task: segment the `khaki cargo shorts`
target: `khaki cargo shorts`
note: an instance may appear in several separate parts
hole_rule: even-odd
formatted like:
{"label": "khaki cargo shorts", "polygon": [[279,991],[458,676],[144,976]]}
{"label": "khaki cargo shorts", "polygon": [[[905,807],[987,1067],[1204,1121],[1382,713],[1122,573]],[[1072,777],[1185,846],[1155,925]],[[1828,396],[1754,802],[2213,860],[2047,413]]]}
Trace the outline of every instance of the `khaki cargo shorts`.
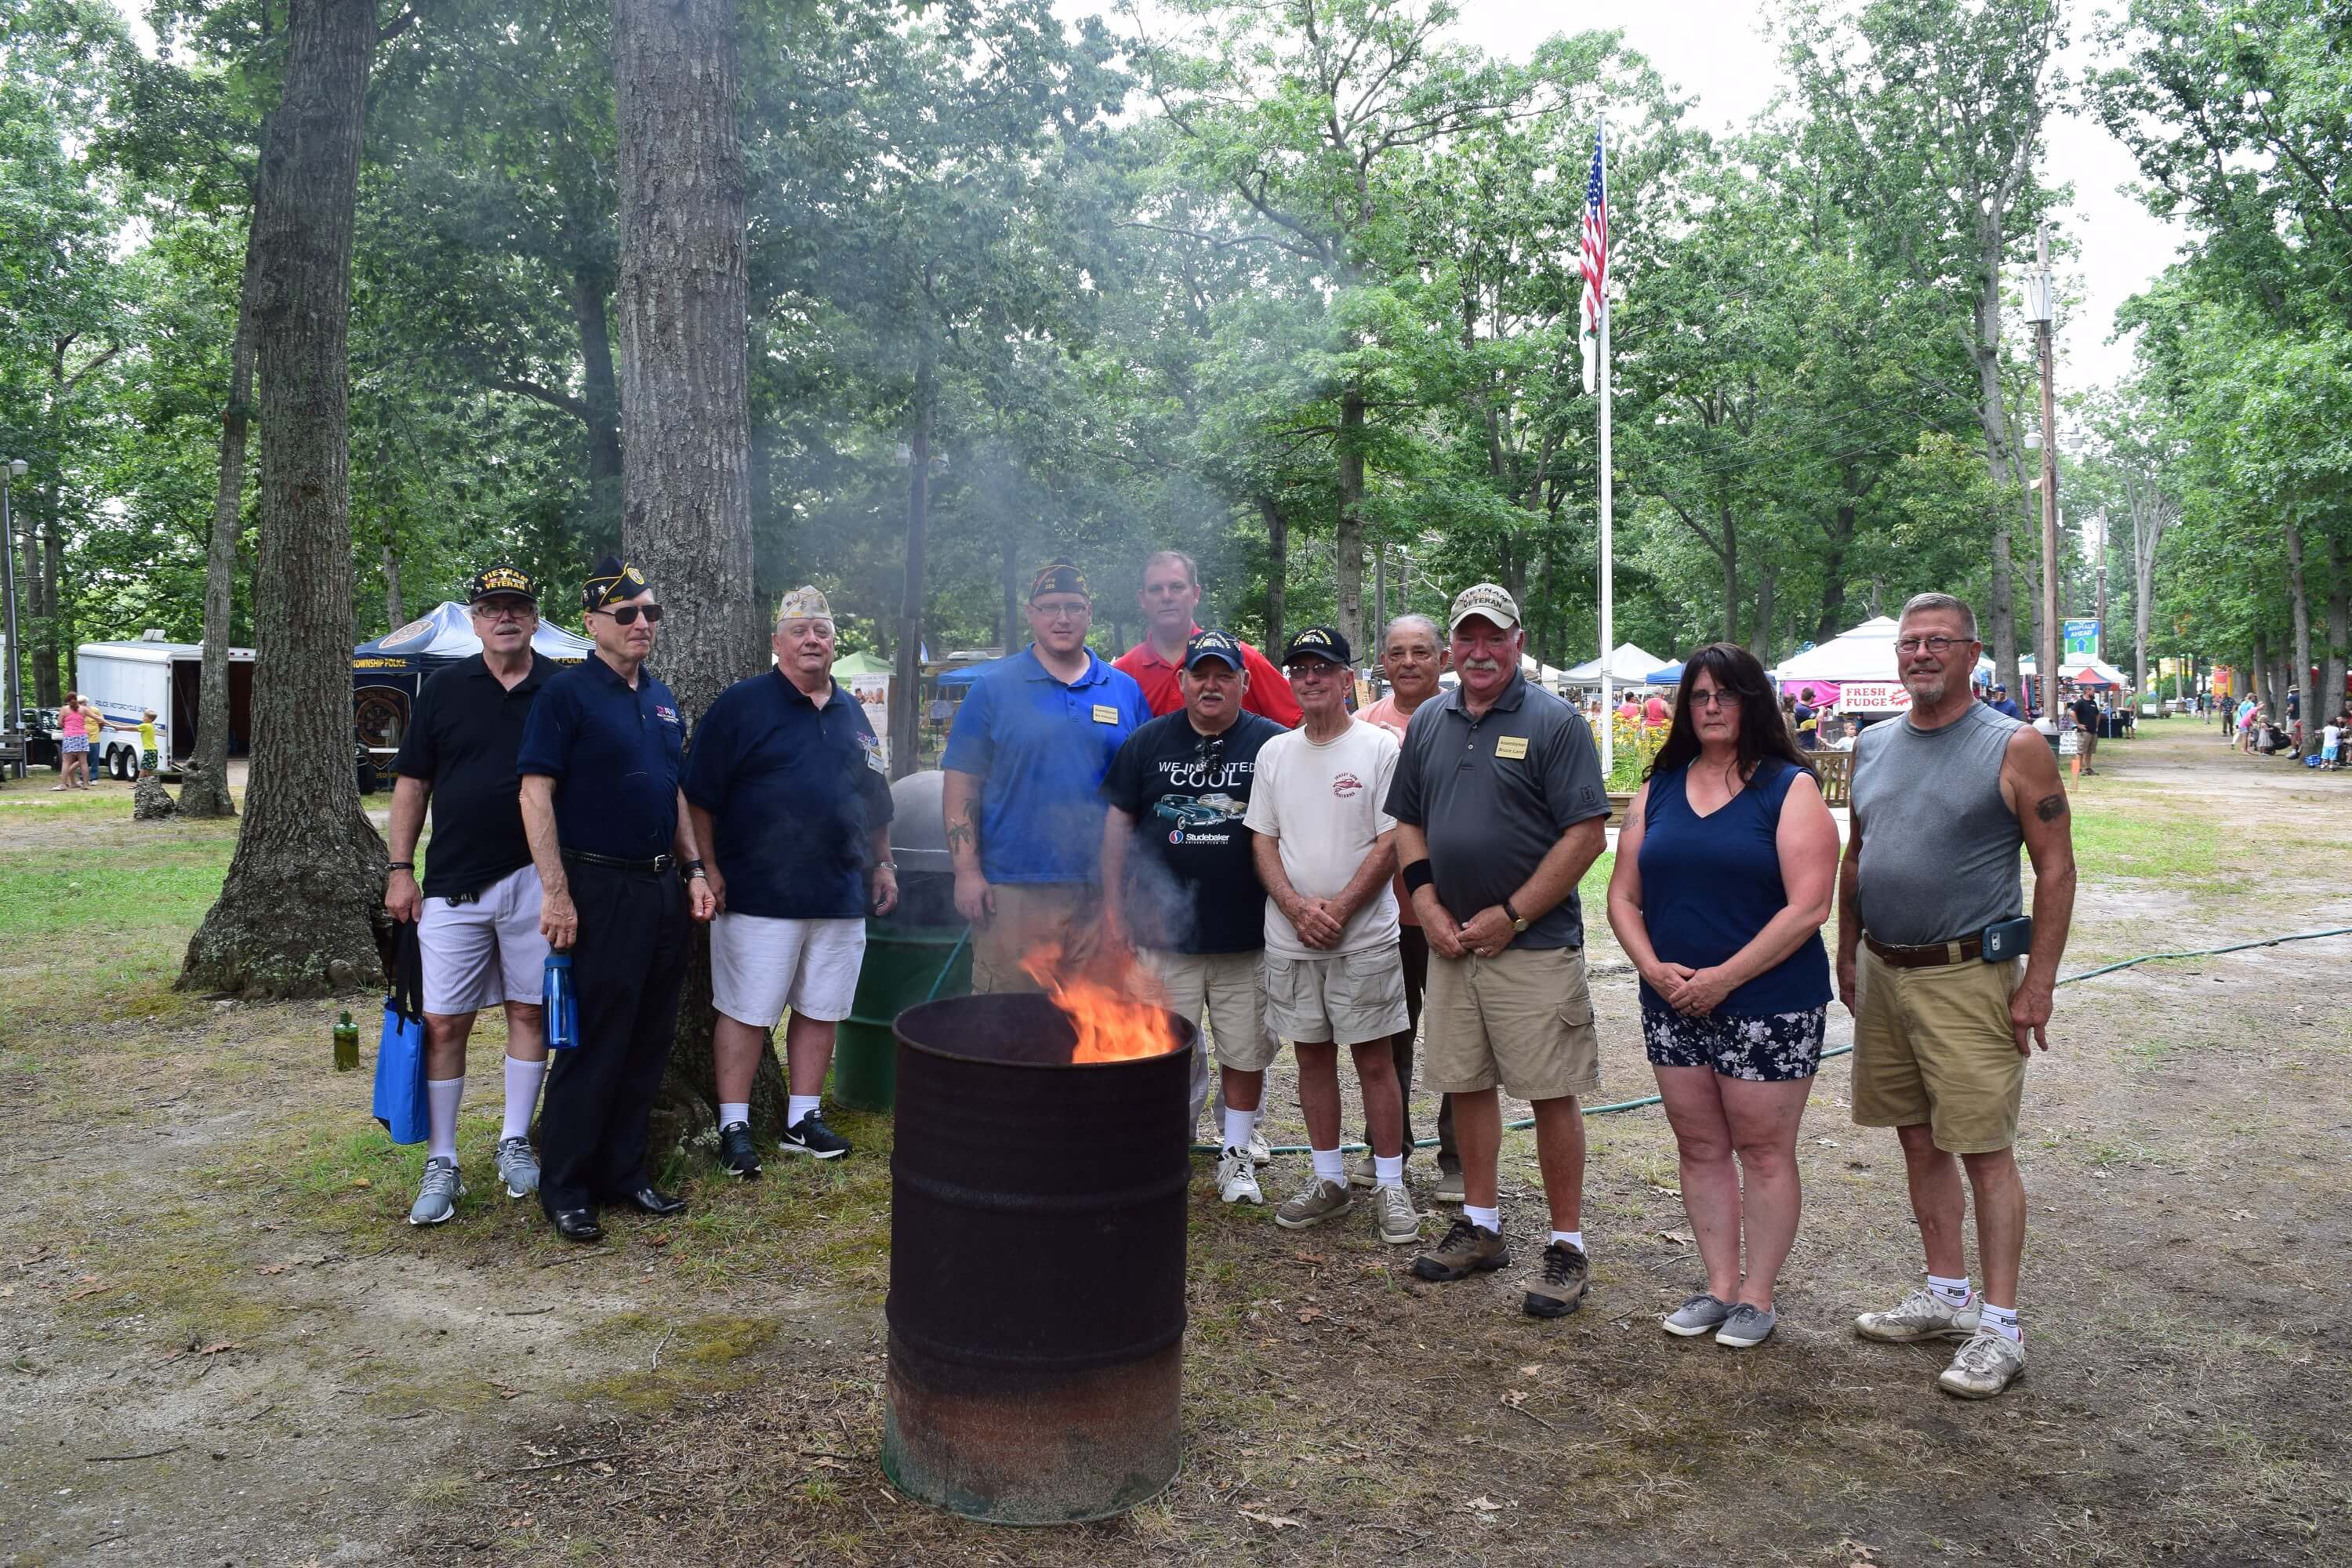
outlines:
{"label": "khaki cargo shorts", "polygon": [[1260,952],[1255,951],[1230,953],[1190,954],[1160,950],[1139,950],[1139,956],[1163,989],[1165,1004],[1200,1029],[1205,1022],[1207,1035],[1201,1042],[1196,1059],[1205,1065],[1212,1053],[1217,1066],[1260,1072],[1272,1064],[1279,1045],[1266,1026],[1260,980]]}
{"label": "khaki cargo shorts", "polygon": [[1423,1088],[1439,1093],[1474,1092],[1499,1086],[1514,1098],[1535,1100],[1598,1094],[1601,1086],[1598,1041],[1581,948],[1530,949],[1512,947],[1493,957],[1445,958],[1432,950],[1425,998]]}
{"label": "khaki cargo shorts", "polygon": [[2025,1071],[2025,1058],[2017,1050],[2009,1011],[2011,997],[2022,980],[2023,960],[1991,965],[1974,960],[1934,967],[1897,969],[1864,946],[1858,952],[1858,999],[1852,1074],[1853,1119],[1859,1126],[1885,1127],[1927,1124],[1937,1148],[1951,1153],[1990,1152],[2014,1143]]}
{"label": "khaki cargo shorts", "polygon": [[1269,1029],[1287,1040],[1351,1046],[1388,1037],[1411,1026],[1399,942],[1391,941],[1378,947],[1328,957],[1295,958],[1266,952],[1263,965],[1266,1023]]}

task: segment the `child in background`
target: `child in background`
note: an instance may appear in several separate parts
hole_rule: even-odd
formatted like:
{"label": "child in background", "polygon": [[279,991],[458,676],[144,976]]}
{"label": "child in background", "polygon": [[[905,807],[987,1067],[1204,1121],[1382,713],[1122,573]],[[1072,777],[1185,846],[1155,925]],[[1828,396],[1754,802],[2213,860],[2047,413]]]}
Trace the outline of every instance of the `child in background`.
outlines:
{"label": "child in background", "polygon": [[138,726],[140,740],[139,767],[143,772],[155,772],[160,766],[157,754],[156,714],[155,710],[143,710],[142,722]]}
{"label": "child in background", "polygon": [[2329,720],[2324,728],[2322,736],[2321,766],[2324,771],[2338,771],[2341,746],[2346,721],[2345,715],[2340,713]]}

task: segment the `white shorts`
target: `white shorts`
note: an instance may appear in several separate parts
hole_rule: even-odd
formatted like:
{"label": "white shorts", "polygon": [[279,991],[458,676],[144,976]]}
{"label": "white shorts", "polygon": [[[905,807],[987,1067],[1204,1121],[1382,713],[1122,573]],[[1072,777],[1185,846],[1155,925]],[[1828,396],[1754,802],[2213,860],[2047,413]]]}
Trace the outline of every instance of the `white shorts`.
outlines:
{"label": "white shorts", "polygon": [[507,1001],[537,1005],[541,999],[549,946],[540,929],[542,890],[536,867],[528,864],[486,888],[473,900],[454,904],[443,896],[424,898],[418,925],[423,964],[424,1006],[426,1013],[448,1016],[467,1014]]}
{"label": "white shorts", "polygon": [[759,1029],[775,1026],[788,1005],[794,1014],[821,1021],[840,1021],[851,1013],[866,943],[866,924],[862,918],[793,919],[753,916],[730,911],[718,915],[711,923],[712,999],[719,1013]]}

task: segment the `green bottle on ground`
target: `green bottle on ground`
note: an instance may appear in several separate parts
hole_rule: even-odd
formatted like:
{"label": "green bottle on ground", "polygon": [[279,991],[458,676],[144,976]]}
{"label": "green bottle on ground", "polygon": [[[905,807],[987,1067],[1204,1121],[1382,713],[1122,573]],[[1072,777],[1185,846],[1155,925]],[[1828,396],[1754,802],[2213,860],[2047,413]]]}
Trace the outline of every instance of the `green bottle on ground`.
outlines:
{"label": "green bottle on ground", "polygon": [[359,1059],[358,1030],[349,1011],[342,1011],[333,1029],[333,1052],[334,1067],[337,1071],[353,1070],[357,1068]]}

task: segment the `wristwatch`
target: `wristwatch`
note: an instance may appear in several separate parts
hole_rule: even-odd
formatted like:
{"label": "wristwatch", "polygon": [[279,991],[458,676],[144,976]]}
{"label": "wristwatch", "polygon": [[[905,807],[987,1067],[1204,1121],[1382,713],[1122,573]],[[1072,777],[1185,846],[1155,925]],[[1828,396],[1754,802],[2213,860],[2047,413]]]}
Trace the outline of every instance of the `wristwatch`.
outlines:
{"label": "wristwatch", "polygon": [[1523,933],[1528,927],[1529,922],[1527,918],[1518,914],[1507,897],[1500,906],[1510,919],[1514,934]]}
{"label": "wristwatch", "polygon": [[874,868],[877,870],[886,869],[895,871],[898,868],[896,860],[886,859],[875,862]]}

